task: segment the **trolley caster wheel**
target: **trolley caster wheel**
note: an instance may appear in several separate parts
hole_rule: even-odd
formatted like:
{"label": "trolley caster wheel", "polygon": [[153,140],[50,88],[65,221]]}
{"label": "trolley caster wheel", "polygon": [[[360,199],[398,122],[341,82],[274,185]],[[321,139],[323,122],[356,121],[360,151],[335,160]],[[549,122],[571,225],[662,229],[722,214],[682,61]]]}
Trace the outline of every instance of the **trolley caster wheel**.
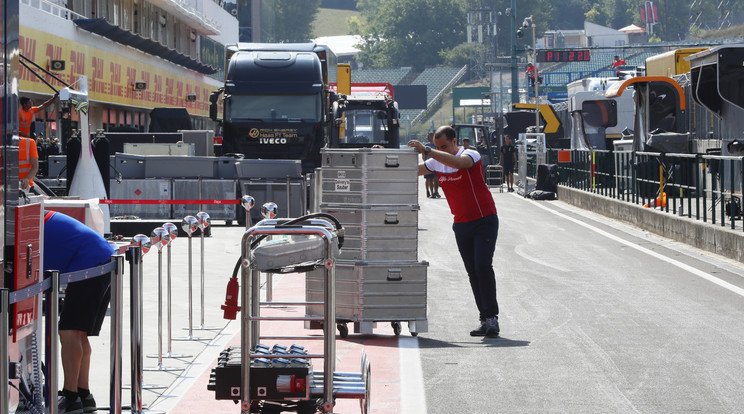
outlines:
{"label": "trolley caster wheel", "polygon": [[348,336],[349,330],[347,325],[345,324],[339,324],[341,323],[337,324],[337,328],[339,332],[340,337],[343,338],[347,338]]}
{"label": "trolley caster wheel", "polygon": [[400,322],[391,322],[394,334],[397,336],[401,334],[402,330]]}
{"label": "trolley caster wheel", "polygon": [[418,332],[411,332],[411,336],[413,337],[417,337],[418,336]]}
{"label": "trolley caster wheel", "polygon": [[226,220],[226,226],[232,226],[233,221],[231,220]]}

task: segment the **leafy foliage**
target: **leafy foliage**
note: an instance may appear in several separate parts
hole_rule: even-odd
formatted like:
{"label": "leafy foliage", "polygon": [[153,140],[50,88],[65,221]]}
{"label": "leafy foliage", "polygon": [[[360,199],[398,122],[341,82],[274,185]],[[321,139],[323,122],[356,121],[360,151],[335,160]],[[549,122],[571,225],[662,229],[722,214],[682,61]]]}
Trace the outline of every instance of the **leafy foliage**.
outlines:
{"label": "leafy foliage", "polygon": [[439,52],[449,49],[465,41],[466,10],[464,0],[415,0],[403,1],[391,0],[367,1],[363,0],[356,4],[365,20],[358,20],[352,24],[363,38],[359,59],[365,64],[373,67],[412,66],[420,70],[428,66],[432,66],[442,63]]}
{"label": "leafy foliage", "polygon": [[[582,29],[586,21],[617,29],[632,24],[642,25],[639,9],[647,0],[520,0],[516,2],[517,7],[507,17],[506,10],[512,5],[510,0],[357,0],[357,7],[362,16],[349,19],[350,31],[363,37],[359,59],[364,64],[371,67],[412,66],[419,69],[440,64],[460,64],[467,58],[473,59],[478,57],[482,60],[489,48],[465,45],[468,11],[477,10],[496,10],[501,13],[498,18],[498,44],[502,55],[509,50],[512,21],[518,28],[525,17],[532,15],[536,24],[537,37],[546,30],[563,30]],[[654,0],[659,13],[659,23],[654,27],[652,41],[677,41],[705,35],[705,31],[726,28],[744,19],[744,0]],[[517,47],[522,48],[532,42],[528,31],[523,38],[518,40]]]}
{"label": "leafy foliage", "polygon": [[279,42],[305,42],[312,38],[312,25],[318,12],[322,0],[273,0],[275,16],[275,39]]}

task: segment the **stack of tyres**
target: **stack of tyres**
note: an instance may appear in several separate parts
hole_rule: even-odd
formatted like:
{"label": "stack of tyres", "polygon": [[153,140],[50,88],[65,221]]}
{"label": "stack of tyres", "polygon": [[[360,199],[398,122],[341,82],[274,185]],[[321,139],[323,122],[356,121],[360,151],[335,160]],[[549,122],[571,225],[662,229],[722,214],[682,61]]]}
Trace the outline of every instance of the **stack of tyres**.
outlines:
{"label": "stack of tyres", "polygon": [[[371,334],[376,322],[392,322],[395,333],[400,334],[400,322],[407,322],[412,335],[427,331],[426,306],[426,262],[418,262],[418,153],[411,149],[323,149],[322,154],[322,167],[319,171],[320,191],[320,211],[331,214],[339,220],[345,229],[344,244],[336,262],[336,297],[338,326],[342,337],[348,333],[346,322],[353,322],[356,332]],[[315,271],[307,274],[306,291],[307,301],[322,302],[323,271]],[[320,306],[308,306],[307,313],[313,316],[322,315]]]}

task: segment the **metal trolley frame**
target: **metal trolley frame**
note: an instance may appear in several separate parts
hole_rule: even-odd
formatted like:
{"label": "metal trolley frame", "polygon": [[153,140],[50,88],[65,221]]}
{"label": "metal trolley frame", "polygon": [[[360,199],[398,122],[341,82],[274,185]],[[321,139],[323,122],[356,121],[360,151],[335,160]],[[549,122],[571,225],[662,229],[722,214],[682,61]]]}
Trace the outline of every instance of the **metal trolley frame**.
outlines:
{"label": "metal trolley frame", "polygon": [[[324,346],[323,354],[309,354],[304,357],[323,359],[323,372],[313,372],[313,379],[307,384],[309,396],[322,398],[319,409],[326,414],[332,412],[336,398],[359,398],[362,413],[367,413],[369,406],[369,383],[370,364],[363,353],[360,373],[345,373],[335,372],[335,331],[336,315],[335,292],[335,254],[333,225],[324,219],[309,219],[302,225],[282,225],[288,220],[266,219],[246,230],[242,239],[241,258],[242,311],[241,320],[241,414],[249,414],[253,401],[261,401],[260,396],[251,396],[251,363],[245,363],[255,358],[267,358],[266,354],[258,354],[254,351],[261,338],[285,340],[318,339],[318,336],[282,336],[260,337],[260,322],[265,321],[311,321],[322,322],[325,327],[323,336]],[[257,236],[286,235],[292,236],[311,235],[319,236],[324,242],[325,250],[325,258],[322,262],[322,267],[325,271],[323,302],[312,303],[314,305],[322,305],[324,309],[324,316],[284,317],[269,317],[260,315],[260,271],[255,264],[251,262],[251,245]],[[270,305],[293,306],[305,306],[311,303],[305,302],[281,302],[271,301]],[[322,374],[322,383],[314,378],[317,374]]]}

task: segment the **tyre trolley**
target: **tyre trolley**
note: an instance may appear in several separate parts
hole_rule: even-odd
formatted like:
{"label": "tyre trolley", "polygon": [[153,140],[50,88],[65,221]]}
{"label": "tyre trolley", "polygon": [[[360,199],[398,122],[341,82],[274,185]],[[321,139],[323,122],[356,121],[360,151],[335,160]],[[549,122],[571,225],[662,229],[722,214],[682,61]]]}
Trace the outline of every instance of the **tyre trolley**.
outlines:
{"label": "tyre trolley", "polygon": [[[337,398],[359,399],[362,414],[369,411],[370,364],[364,351],[361,358],[360,372],[335,372],[335,331],[336,315],[335,292],[335,258],[343,241],[343,230],[340,225],[323,218],[314,218],[310,215],[299,219],[264,219],[244,232],[241,250],[241,298],[242,306],[240,347],[229,347],[222,352],[217,365],[213,370],[208,388],[215,391],[215,398],[241,401],[241,414],[292,411],[300,413],[332,413]],[[281,273],[300,272],[311,269],[324,270],[323,301],[314,302],[279,302],[261,303],[260,298],[260,273]],[[260,324],[265,321],[313,321],[326,327],[322,336],[260,336]],[[316,305],[324,309],[323,316],[261,316],[262,305],[297,307]],[[323,354],[308,353],[303,346],[296,344],[289,346],[277,344],[271,347],[260,342],[267,339],[289,341],[316,340],[323,338]],[[311,360],[323,359],[323,370],[314,370]]]}

